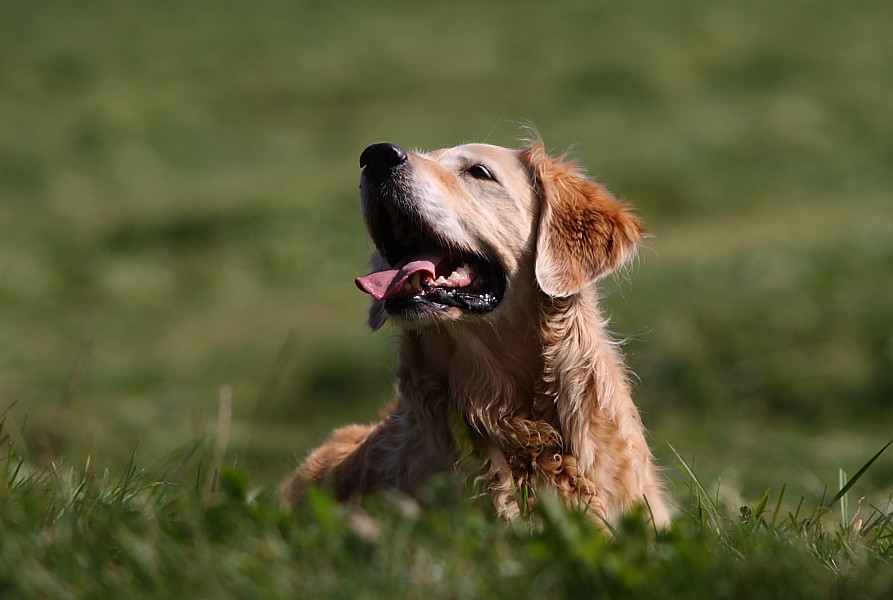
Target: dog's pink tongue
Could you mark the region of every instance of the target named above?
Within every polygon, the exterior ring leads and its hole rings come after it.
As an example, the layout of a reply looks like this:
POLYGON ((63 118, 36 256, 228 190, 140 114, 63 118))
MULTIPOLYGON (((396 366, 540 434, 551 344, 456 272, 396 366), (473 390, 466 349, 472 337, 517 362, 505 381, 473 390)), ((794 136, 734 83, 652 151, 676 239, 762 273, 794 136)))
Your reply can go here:
POLYGON ((426 250, 417 255, 410 256, 399 263, 392 269, 375 272, 365 276, 356 278, 355 282, 358 288, 380 301, 403 295, 404 291, 404 284, 416 273, 420 272, 427 275, 431 278, 435 278, 436 266, 444 257, 441 252, 434 250, 426 250))

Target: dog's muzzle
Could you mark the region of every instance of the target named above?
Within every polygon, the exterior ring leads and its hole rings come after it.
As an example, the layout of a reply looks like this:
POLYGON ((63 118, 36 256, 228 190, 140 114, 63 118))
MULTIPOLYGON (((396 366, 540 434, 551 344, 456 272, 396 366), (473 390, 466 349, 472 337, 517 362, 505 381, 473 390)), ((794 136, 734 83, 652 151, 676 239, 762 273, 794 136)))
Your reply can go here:
POLYGON ((458 249, 416 212, 418 199, 413 195, 409 182, 412 176, 411 163, 407 152, 399 146, 389 143, 378 143, 365 148, 359 162, 362 169, 363 210, 370 236, 389 267, 356 279, 359 288, 385 304, 388 313, 394 315, 424 314, 454 308, 477 314, 490 312, 498 305, 505 290, 505 278, 501 269, 485 256, 473 254, 458 249))

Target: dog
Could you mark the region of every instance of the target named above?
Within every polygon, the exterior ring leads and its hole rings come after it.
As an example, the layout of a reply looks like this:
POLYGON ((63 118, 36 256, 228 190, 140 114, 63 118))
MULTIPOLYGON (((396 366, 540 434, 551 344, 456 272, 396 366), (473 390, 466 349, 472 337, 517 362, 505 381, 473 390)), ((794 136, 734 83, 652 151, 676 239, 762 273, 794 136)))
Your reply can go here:
POLYGON ((355 279, 358 287, 373 298, 368 321, 374 331, 390 319, 400 331, 396 401, 377 424, 343 426, 310 455, 282 487, 282 502, 289 507, 303 496, 308 485, 319 485, 344 502, 387 487, 408 492, 435 473, 458 471, 474 477, 492 497, 497 514, 517 518, 540 489, 547 488, 611 525, 635 505, 643 505, 657 528, 668 525, 670 514, 639 414, 633 402, 623 357, 606 330, 606 320, 597 307, 594 283, 626 263, 634 255, 645 230, 635 214, 564 156, 553 158, 538 139, 522 149, 511 149, 485 144, 470 144, 428 152, 411 152, 391 143, 372 144, 361 153, 360 196, 365 223, 373 243, 372 273, 355 279))

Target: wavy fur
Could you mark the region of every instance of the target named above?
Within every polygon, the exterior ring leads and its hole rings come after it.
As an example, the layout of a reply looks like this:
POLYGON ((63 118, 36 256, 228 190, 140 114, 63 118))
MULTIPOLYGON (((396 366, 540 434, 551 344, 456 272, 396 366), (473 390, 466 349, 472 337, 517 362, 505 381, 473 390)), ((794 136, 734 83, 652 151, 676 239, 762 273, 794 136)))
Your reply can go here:
MULTIPOLYGON (((508 278, 506 296, 492 314, 471 316, 454 311, 430 322, 397 322, 400 332, 397 398, 378 424, 344 426, 310 455, 283 487, 283 499, 288 506, 301 498, 308 483, 321 484, 344 501, 387 487, 408 491, 435 472, 454 471, 477 477, 501 515, 512 518, 521 512, 515 494, 526 485, 534 494, 545 485, 609 523, 636 504, 647 504, 657 527, 668 524, 669 513, 640 419, 632 400, 623 356, 607 332, 592 283, 622 265, 633 255, 644 229, 636 217, 601 186, 585 177, 575 163, 550 157, 540 141, 518 151, 482 145, 470 145, 428 153, 410 153, 402 195, 418 212, 420 225, 439 229, 436 234, 477 251, 490 250, 501 262, 508 278), (500 189, 466 180, 458 166, 474 159, 497 172, 500 189), (427 218, 425 211, 436 212, 437 218, 427 218)), ((377 329, 389 318, 381 302, 373 301, 369 324, 377 329)), ((374 192, 362 187, 364 207, 379 201, 374 192)), ((372 259, 380 268, 386 263, 377 252, 372 259)))

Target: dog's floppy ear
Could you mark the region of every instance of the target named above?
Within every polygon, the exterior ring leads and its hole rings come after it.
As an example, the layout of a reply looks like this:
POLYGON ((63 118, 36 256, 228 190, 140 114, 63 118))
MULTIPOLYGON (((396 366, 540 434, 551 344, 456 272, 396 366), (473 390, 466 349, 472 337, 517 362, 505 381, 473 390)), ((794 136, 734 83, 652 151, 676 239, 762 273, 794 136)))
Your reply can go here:
POLYGON ((623 264, 634 252, 645 229, 624 203, 618 201, 602 186, 586 178, 574 163, 549 157, 541 141, 537 141, 521 155, 529 165, 541 202, 536 249, 535 275, 540 288, 553 298, 573 295, 623 264))

